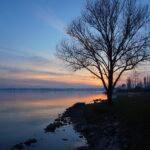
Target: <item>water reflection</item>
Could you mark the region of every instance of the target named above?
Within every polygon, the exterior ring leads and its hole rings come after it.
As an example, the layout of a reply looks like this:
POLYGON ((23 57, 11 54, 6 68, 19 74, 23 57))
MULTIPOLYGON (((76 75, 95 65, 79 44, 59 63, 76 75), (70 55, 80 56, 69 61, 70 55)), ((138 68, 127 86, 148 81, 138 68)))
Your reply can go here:
POLYGON ((49 91, 47 92, 10 92, 12 93, 4 92, 0 92, 0 146, 2 150, 9 149, 13 145, 19 142, 21 142, 29 138, 34 137, 38 138, 38 142, 35 147, 29 148, 39 150, 43 149, 46 150, 50 149, 57 150, 59 149, 64 150, 70 149, 70 148, 85 142, 84 140, 79 139, 78 135, 74 132, 71 126, 66 128, 68 129, 64 133, 63 130, 57 131, 57 134, 53 134, 47 135, 43 133, 43 129, 48 123, 53 121, 53 119, 57 117, 59 113, 61 113, 68 107, 77 102, 84 102, 89 103, 93 99, 101 98, 105 100, 106 96, 98 91, 80 91, 82 92, 76 91, 49 91), (60 139, 68 135, 70 141, 64 142, 60 139), (58 143, 59 140, 59 145, 58 143))

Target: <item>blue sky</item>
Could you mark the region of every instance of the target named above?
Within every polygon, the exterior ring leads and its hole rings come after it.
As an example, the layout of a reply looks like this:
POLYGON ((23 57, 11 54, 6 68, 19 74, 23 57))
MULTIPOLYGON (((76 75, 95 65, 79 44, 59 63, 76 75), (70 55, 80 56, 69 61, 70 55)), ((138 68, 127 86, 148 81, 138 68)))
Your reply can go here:
MULTIPOLYGON (((64 65, 54 56, 55 52, 56 45, 66 36, 65 31, 66 26, 75 18, 79 16, 81 11, 85 4, 85 0, 0 0, 0 87, 82 87, 95 86, 101 84, 89 74, 84 71, 79 73, 73 73, 66 69, 64 65)), ((141 1, 146 3, 150 4, 149 0, 141 1)))
POLYGON ((1 10, 0 17, 0 44, 6 46, 4 45, 9 45, 9 47, 18 48, 29 48, 27 47, 34 49, 44 49, 53 48, 63 35, 64 34, 59 31, 64 27, 75 17, 79 15, 83 4, 84 3, 80 0, 72 1, 74 0, 65 0, 60 2, 60 0, 47 0, 49 1, 43 0, 20 0, 1 0, 0 3, 1 10))

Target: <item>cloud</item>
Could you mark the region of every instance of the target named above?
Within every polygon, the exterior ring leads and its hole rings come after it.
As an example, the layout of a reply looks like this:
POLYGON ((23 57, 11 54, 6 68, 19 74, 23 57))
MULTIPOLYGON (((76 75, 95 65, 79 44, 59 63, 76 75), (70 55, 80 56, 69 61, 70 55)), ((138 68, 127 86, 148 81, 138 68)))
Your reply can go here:
POLYGON ((87 80, 93 78, 89 75, 83 75, 75 74, 77 75, 70 73, 60 72, 50 71, 38 70, 28 69, 15 67, 5 66, 0 65, 0 72, 4 71, 5 72, 11 74, 9 75, 14 74, 29 74, 42 75, 46 75, 58 77, 63 76, 67 77, 68 76, 70 77, 75 76, 77 78, 81 78, 83 80, 87 80))
POLYGON ((30 60, 33 64, 37 65, 35 64, 40 65, 50 64, 51 61, 49 59, 39 56, 31 56, 33 57, 29 57, 29 62, 30 60))
POLYGON ((45 71, 38 70, 34 70, 21 68, 15 67, 1 66, 0 67, 0 71, 2 72, 3 71, 10 74, 11 76, 12 72, 14 74, 30 74, 45 75, 60 76, 64 76, 68 75, 68 74, 60 72, 45 71))
POLYGON ((4 64, 8 66, 8 65, 11 66, 22 66, 22 67, 26 66, 30 67, 32 66, 36 68, 38 65, 38 67, 42 66, 40 67, 45 67, 52 66, 53 62, 51 57, 45 54, 43 54, 38 51, 30 49, 21 49, 17 48, 19 49, 12 48, 1 46, 0 47, 0 63, 4 65, 4 64))
POLYGON ((55 58, 51 56, 46 55, 46 56, 41 52, 37 51, 37 53, 36 54, 36 50, 11 48, 7 47, 2 47, 1 45, 0 50, 0 80, 1 78, 0 83, 1 87, 9 87, 9 85, 12 87, 17 85, 18 88, 20 84, 20 86, 23 87, 32 86, 32 83, 33 83, 33 86, 36 85, 36 80, 39 87, 42 86, 49 86, 53 87, 58 86, 67 87, 87 85, 92 85, 96 84, 92 80, 90 75, 86 73, 80 73, 80 74, 69 72, 63 68, 62 64, 55 58), (29 82, 33 80, 34 80, 34 84, 32 81, 31 83, 29 82), (2 80, 5 79, 4 81, 2 80))
POLYGON ((61 21, 58 17, 51 13, 49 13, 49 14, 44 11, 44 9, 40 8, 36 13, 37 16, 51 27, 63 33, 65 33, 65 31, 66 25, 62 22, 64 21, 61 21))
POLYGON ((96 86, 92 86, 87 84, 79 84, 69 83, 57 81, 44 80, 28 79, 23 79, 25 80, 21 79, 22 80, 18 79, 10 79, 0 78, 0 88, 81 88, 94 87, 96 86))

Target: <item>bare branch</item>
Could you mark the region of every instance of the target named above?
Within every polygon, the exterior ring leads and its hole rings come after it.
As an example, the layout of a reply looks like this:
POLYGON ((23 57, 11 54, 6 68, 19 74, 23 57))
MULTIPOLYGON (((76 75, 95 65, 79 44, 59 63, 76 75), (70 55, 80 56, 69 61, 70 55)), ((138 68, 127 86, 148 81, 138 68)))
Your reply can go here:
POLYGON ((87 0, 87 4, 85 10, 82 14, 80 18, 73 20, 67 30, 68 34, 71 38, 62 42, 57 49, 57 53, 58 57, 66 62, 75 70, 79 70, 84 68, 101 80, 106 91, 109 99, 111 100, 112 92, 120 78, 123 74, 126 71, 134 69, 139 63, 144 62, 150 60, 150 13, 149 9, 147 5, 139 5, 136 0, 87 0))

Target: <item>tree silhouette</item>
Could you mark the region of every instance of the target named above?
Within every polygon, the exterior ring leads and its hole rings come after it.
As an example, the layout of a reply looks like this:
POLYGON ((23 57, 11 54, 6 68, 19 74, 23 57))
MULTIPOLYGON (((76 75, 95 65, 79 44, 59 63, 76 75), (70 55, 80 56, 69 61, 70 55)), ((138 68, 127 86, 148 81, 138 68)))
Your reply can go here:
POLYGON ((67 28, 67 34, 71 37, 67 40, 63 40, 58 46, 57 49, 57 53, 58 57, 68 63, 68 65, 74 69, 74 71, 79 70, 84 68, 94 75, 96 77, 101 80, 106 91, 108 100, 111 104, 113 91, 118 81, 124 72, 130 70, 134 69, 140 62, 144 62, 149 60, 150 56, 150 30, 149 26, 150 20, 150 15, 148 5, 142 5, 138 4, 136 0, 88 0, 85 8, 80 17, 72 21, 70 25, 67 28))

